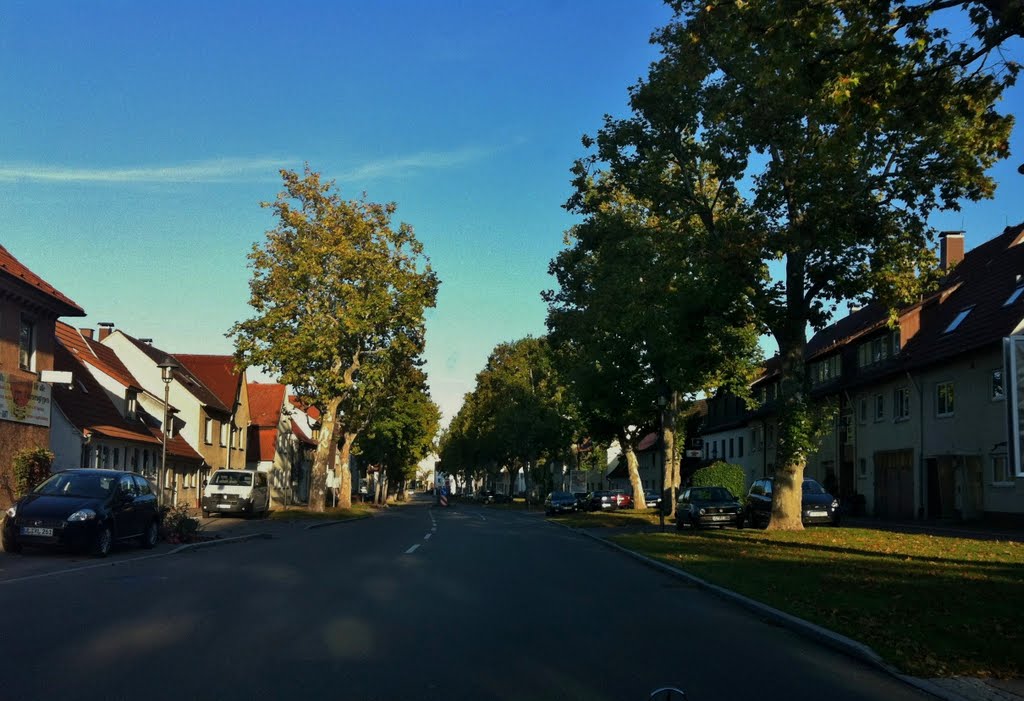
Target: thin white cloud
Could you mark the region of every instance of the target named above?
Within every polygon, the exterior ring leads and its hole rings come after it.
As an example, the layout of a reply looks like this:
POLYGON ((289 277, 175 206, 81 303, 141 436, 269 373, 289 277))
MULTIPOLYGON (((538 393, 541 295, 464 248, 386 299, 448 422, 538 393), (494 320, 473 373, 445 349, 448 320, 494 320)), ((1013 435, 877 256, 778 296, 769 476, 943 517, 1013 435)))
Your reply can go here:
POLYGON ((360 181, 392 177, 407 176, 416 172, 457 167, 473 163, 484 159, 496 153, 493 149, 475 148, 465 148, 446 152, 423 152, 407 156, 401 156, 369 162, 337 175, 338 180, 349 181, 360 181))
POLYGON ((60 183, 185 183, 249 180, 254 176, 274 177, 282 164, 282 159, 261 158, 257 159, 229 158, 211 160, 168 166, 123 168, 81 168, 28 164, 0 163, 0 181, 9 182, 23 180, 39 182, 60 183))

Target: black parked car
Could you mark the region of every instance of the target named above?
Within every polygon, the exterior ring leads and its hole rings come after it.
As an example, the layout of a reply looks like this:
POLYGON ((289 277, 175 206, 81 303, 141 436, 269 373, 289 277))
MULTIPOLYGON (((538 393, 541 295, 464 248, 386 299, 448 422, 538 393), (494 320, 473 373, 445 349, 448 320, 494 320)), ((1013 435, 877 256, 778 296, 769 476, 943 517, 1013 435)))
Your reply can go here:
POLYGON ((115 541, 137 540, 144 548, 151 548, 158 542, 160 517, 155 490, 148 480, 140 475, 114 470, 92 469, 71 469, 54 474, 7 510, 2 527, 2 542, 5 552, 19 552, 23 546, 60 547, 89 551, 102 558, 107 555, 115 541))
POLYGON ((616 493, 610 490, 600 490, 589 493, 587 497, 586 504, 586 509, 590 511, 613 510, 618 508, 618 501, 616 493))
POLYGON ((645 502, 648 508, 660 508, 662 500, 662 493, 655 491, 647 491, 645 494, 645 502))
POLYGON ((567 513, 576 511, 577 505, 577 500, 575 495, 571 493, 562 491, 556 491, 548 494, 544 503, 546 515, 553 515, 561 513, 567 513))
POLYGON ((726 487, 716 486, 709 487, 693 487, 684 489, 677 500, 676 519, 676 526, 680 531, 687 525, 694 528, 713 526, 721 527, 738 525, 742 516, 742 504, 726 487))
POLYGON ((512 499, 509 495, 496 492, 493 490, 481 490, 477 495, 476 500, 481 503, 486 504, 511 503, 512 499))
MULTIPOLYGON (((805 478, 802 485, 802 520, 805 525, 824 523, 839 526, 840 520, 839 501, 825 490, 823 486, 814 479, 805 478)), ((773 485, 773 478, 757 479, 751 486, 747 496, 743 520, 748 525, 766 527, 770 521, 773 485)))

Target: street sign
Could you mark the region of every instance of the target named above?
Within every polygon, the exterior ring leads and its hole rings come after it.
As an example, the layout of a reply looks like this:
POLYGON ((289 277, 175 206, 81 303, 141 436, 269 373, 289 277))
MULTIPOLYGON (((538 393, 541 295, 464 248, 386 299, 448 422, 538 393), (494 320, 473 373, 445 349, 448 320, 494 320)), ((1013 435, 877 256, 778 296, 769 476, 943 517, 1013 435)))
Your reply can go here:
POLYGON ((700 450, 687 449, 685 452, 685 457, 690 458, 700 458, 702 455, 702 451, 700 450))

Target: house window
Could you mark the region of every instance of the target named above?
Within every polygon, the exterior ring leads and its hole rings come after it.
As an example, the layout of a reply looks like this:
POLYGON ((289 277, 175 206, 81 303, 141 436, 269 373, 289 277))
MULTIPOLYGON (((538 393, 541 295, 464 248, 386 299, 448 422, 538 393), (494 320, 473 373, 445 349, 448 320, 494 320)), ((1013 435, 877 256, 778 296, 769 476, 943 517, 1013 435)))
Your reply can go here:
POLYGON ((1007 455, 994 455, 992 458, 992 474, 994 483, 1011 483, 1012 481, 1008 469, 1007 455))
POLYGON ((744 438, 742 435, 737 437, 737 457, 742 458, 744 454, 744 438))
POLYGON ((729 449, 728 456, 731 460, 735 455, 734 449, 735 445, 734 444, 734 438, 729 438, 729 449))
POLYGON ((839 377, 840 372, 840 357, 834 354, 832 357, 812 364, 811 369, 811 376, 812 384, 823 384, 839 377))
POLYGON ((991 376, 991 400, 995 401, 1004 399, 1003 373, 1001 368, 992 371, 991 376))
POLYGON ((126 392, 126 417, 130 420, 135 420, 137 417, 137 392, 130 390, 126 392))
POLYGON ((756 427, 751 429, 751 448, 752 452, 758 451, 760 447, 759 435, 759 431, 756 427))
POLYGON ((26 371, 35 371, 35 365, 36 337, 34 322, 23 315, 21 319, 19 334, 19 368, 26 371))
POLYGON ((858 367, 866 367, 883 361, 899 354, 901 345, 900 333, 898 329, 886 335, 865 342, 858 346, 858 355, 857 359, 858 367))
POLYGON ((973 305, 961 310, 945 330, 944 333, 949 333, 957 329, 974 308, 973 305))
POLYGON ((874 421, 877 422, 884 420, 884 399, 883 395, 879 394, 874 396, 874 421))
POLYGON ((219 443, 221 447, 226 447, 228 443, 228 433, 229 425, 226 423, 222 423, 221 426, 219 439, 219 443))
POLYGON ((205 420, 204 429, 204 442, 208 445, 212 444, 213 436, 213 422, 211 418, 207 417, 205 420))
POLYGON ((910 414, 910 397, 909 388, 905 387, 894 389, 893 406, 893 410, 894 420, 898 421, 908 419, 910 414))
POLYGON ((119 469, 120 463, 120 449, 116 447, 113 450, 113 466, 115 469, 119 469))
POLYGON ((936 415, 939 417, 945 417, 952 416, 954 412, 954 386, 953 382, 945 382, 936 385, 936 415))
POLYGON ((1024 284, 1018 284, 1018 285, 1008 298, 1003 304, 1004 308, 1013 304, 1019 299, 1021 295, 1024 290, 1024 284))
POLYGON ((867 462, 865 458, 859 458, 859 476, 863 478, 867 477, 867 462))
POLYGON ((864 425, 867 421, 868 415, 868 401, 866 397, 861 397, 859 401, 859 422, 864 425))

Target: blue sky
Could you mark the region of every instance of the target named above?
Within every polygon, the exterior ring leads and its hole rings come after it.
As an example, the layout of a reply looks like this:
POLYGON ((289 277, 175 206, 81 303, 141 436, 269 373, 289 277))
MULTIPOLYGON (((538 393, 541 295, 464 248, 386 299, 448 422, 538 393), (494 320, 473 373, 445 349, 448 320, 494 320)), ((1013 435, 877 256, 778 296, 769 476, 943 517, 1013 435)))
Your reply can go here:
MULTIPOLYGON (((277 169, 310 166, 337 180, 343 195, 398 203, 398 218, 413 225, 442 282, 437 308, 428 313, 427 356, 432 393, 450 419, 496 343, 544 332, 545 309, 538 293, 553 284, 545 271, 573 220, 561 207, 570 193, 568 168, 583 152, 579 136, 596 131, 605 112, 624 116, 628 88, 657 56, 646 39, 671 13, 655 0, 392 1, 388 2, 62 2, 6 0, 0 8, 0 161, 0 244, 83 307, 89 315, 79 326, 106 321, 175 353, 230 353, 232 343, 223 335, 233 322, 249 315, 246 254, 273 223, 258 202, 273 199, 280 187, 277 169)), ((1024 159, 1024 127, 1016 128, 1012 159, 993 170, 1000 186, 997 198, 933 220, 938 228, 966 229, 968 249, 1024 218, 1024 177, 1015 172, 1024 159)), ((1024 114, 1024 89, 1010 93, 1005 111, 1024 114)), ((1017 61, 1024 61, 1019 42, 1010 48, 1017 61)))

